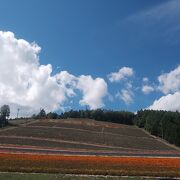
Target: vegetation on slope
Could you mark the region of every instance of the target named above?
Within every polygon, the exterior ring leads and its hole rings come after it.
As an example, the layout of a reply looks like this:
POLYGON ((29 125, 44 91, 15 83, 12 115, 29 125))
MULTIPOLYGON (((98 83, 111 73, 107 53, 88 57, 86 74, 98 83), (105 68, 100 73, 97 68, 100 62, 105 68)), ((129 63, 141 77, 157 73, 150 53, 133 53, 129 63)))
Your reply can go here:
POLYGON ((5 131, 1 131, 0 136, 1 144, 13 144, 15 143, 20 144, 33 145, 58 147, 71 148, 81 149, 102 150, 104 149, 109 150, 118 150, 121 147, 130 150, 151 150, 170 151, 174 149, 156 140, 140 129, 136 127, 124 125, 120 125, 116 124, 100 122, 93 125, 85 125, 85 123, 89 123, 92 121, 85 119, 81 119, 81 121, 72 119, 68 119, 67 122, 71 121, 83 122, 83 125, 79 124, 78 123, 79 127, 73 124, 69 123, 62 123, 63 120, 58 120, 55 122, 50 122, 47 120, 41 120, 41 122, 36 122, 26 126, 21 126, 13 129, 9 129, 5 131), (45 142, 47 139, 49 143, 45 142), (66 126, 70 124, 72 126, 66 126), (104 146, 109 146, 105 148, 104 146), (27 142, 24 141, 27 140, 27 142))
POLYGON ((138 127, 143 128, 149 132, 153 135, 158 136, 166 140, 170 143, 180 146, 180 113, 178 112, 163 111, 147 110, 140 110, 142 111, 138 111, 134 122, 138 127))
POLYGON ((149 132, 153 135, 158 136, 166 140, 170 143, 175 145, 180 146, 180 113, 178 112, 165 111, 151 110, 142 110, 138 111, 136 115, 130 112, 123 111, 119 111, 103 110, 99 109, 97 110, 87 110, 73 111, 73 110, 61 114, 61 118, 80 118, 78 117, 90 118, 95 119, 99 121, 106 121, 123 124, 132 125, 134 124, 141 128, 143 128, 149 132))
POLYGON ((134 113, 125 111, 116 111, 108 110, 98 109, 96 110, 81 110, 77 111, 71 110, 68 112, 63 113, 59 116, 62 118, 87 118, 94 119, 99 121, 103 121, 117 123, 131 125, 133 124, 134 117, 135 117, 134 113))
POLYGON ((9 171, 10 172, 23 172, 46 173, 55 173, 72 174, 107 175, 128 176, 126 175, 133 176, 148 176, 169 177, 179 177, 180 173, 179 171, 180 167, 180 158, 155 158, 133 157, 117 157, 83 156, 45 155, 29 154, 20 154, 4 153, 0 153, 0 170, 5 172, 9 171))
MULTIPOLYGON (((163 111, 151 110, 142 110, 138 111, 136 115, 134 113, 125 111, 115 111, 102 109, 92 110, 71 110, 67 112, 61 113, 59 116, 57 113, 51 112, 50 111, 47 115, 44 109, 41 109, 38 115, 33 115, 33 117, 31 118, 38 119, 56 119, 77 118, 87 118, 94 119, 100 121, 110 122, 129 125, 134 125, 134 124, 141 128, 143 128, 148 131, 153 135, 158 136, 166 140, 170 143, 175 145, 180 146, 180 113, 178 112, 163 111)), ((10 110, 8 105, 5 105, 1 107, 0 116, 0 124, 2 127, 8 124, 7 118, 10 114, 10 110)))
POLYGON ((6 172, 8 173, 0 173, 0 179, 10 180, 14 179, 13 180, 48 180, 145 180, 145 179, 149 180, 153 180, 156 178, 142 177, 129 177, 115 176, 111 176, 93 175, 82 175, 64 174, 52 174, 42 173, 44 174, 36 173, 12 173, 6 172))

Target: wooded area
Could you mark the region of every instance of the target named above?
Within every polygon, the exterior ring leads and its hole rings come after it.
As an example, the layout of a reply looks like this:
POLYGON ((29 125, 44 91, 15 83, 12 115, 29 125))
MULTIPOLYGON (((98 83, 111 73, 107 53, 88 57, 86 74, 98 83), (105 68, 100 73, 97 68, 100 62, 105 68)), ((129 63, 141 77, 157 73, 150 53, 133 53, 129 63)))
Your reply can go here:
POLYGON ((122 124, 133 125, 133 121, 135 116, 134 113, 125 111, 116 111, 108 110, 99 109, 95 110, 81 110, 77 111, 71 110, 68 112, 62 113, 60 116, 60 118, 85 118, 94 119, 100 121, 112 122, 122 124))
POLYGON ((169 143, 174 144, 178 146, 180 146, 180 113, 178 112, 165 111, 149 110, 142 110, 138 111, 136 116, 134 122, 138 127, 143 128, 149 132, 153 135, 158 136, 168 141, 169 143))

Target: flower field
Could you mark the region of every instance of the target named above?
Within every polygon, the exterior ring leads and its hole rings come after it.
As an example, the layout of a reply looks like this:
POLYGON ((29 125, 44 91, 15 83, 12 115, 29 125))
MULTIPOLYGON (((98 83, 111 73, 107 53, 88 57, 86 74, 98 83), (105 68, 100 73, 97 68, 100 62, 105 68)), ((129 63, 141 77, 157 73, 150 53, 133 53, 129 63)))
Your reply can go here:
POLYGON ((165 158, 131 157, 113 157, 91 156, 74 156, 52 155, 25 154, 0 153, 0 171, 19 172, 30 172, 53 173, 88 174, 116 175, 141 176, 176 177, 180 177, 180 158, 165 158))
POLYGON ((99 122, 93 120, 83 119, 68 119, 66 120, 38 120, 30 122, 26 124, 16 122, 13 128, 11 127, 8 129, 0 131, 0 172, 7 172, 41 173, 82 174, 93 175, 142 176, 169 177, 180 177, 180 151, 176 148, 161 141, 160 141, 146 133, 141 129, 134 126, 120 125, 118 124, 99 122))
POLYGON ((85 119, 70 119, 65 120, 50 120, 34 121, 26 126, 18 126, 15 128, 0 132, 0 144, 8 144, 27 145, 38 146, 37 145, 56 147, 62 147, 62 143, 66 141, 66 144, 63 144, 63 147, 67 147, 72 148, 72 143, 74 148, 76 143, 79 146, 75 149, 85 149, 104 150, 105 145, 107 150, 116 150, 120 148, 124 148, 134 150, 149 150, 158 151, 156 150, 165 151, 171 151, 175 149, 153 138, 146 133, 142 129, 132 126, 122 125, 85 119), (27 138, 27 141, 25 141, 22 137, 27 138), (29 137, 34 138, 30 140, 29 137), (59 142, 56 141, 61 141, 61 145, 59 142), (44 142, 48 140, 48 143, 44 142), (6 136, 6 138, 3 137, 6 136))

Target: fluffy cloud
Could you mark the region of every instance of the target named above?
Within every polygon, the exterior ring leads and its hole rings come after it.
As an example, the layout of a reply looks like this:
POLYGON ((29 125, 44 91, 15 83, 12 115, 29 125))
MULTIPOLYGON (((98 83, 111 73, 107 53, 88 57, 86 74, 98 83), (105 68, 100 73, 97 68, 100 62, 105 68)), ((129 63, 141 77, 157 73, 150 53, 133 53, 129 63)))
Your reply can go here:
POLYGON ((123 100, 126 105, 132 104, 134 102, 133 97, 134 94, 133 94, 132 90, 128 89, 122 89, 121 91, 116 94, 116 97, 122 100, 123 100))
POLYGON ((132 90, 133 87, 131 82, 127 82, 125 85, 125 88, 124 88, 116 94, 116 98, 120 98, 118 99, 123 100, 126 105, 132 104, 134 101, 133 96, 134 98, 134 94, 132 90))
POLYGON ((149 79, 146 77, 145 76, 142 80, 142 84, 141 91, 145 94, 147 95, 148 94, 154 91, 155 91, 155 87, 154 87, 150 85, 148 85, 149 83, 149 79))
POLYGON ((88 76, 82 75, 78 77, 77 77, 71 74, 70 75, 67 71, 63 71, 56 75, 57 81, 60 84, 66 87, 67 92, 68 95, 70 96, 74 96, 75 94, 74 90, 79 90, 82 92, 83 96, 79 103, 82 105, 86 105, 90 107, 90 109, 95 109, 100 108, 104 106, 103 101, 102 102, 104 96, 108 95, 107 85, 103 78, 99 78, 93 79, 89 74, 88 76), (69 88, 67 88, 68 85, 69 88))
POLYGON ((77 78, 73 75, 69 73, 66 71, 61 71, 61 72, 55 75, 56 80, 59 85, 65 89, 66 89, 66 92, 69 97, 72 97, 76 95, 76 92, 75 94, 74 90, 76 87, 77 82, 77 78))
POLYGON ((142 87, 142 91, 144 94, 148 94, 154 91, 154 88, 151 86, 147 85, 143 85, 142 87))
POLYGON ((176 110, 180 111, 180 92, 177 92, 173 94, 169 94, 165 96, 163 96, 159 99, 154 101, 154 103, 147 109, 162 110, 176 111, 176 110))
POLYGON ((128 105, 134 102, 133 98, 134 94, 132 90, 132 83, 127 79, 135 74, 134 73, 134 72, 132 68, 128 67, 124 67, 120 68, 118 72, 113 72, 111 73, 107 76, 110 82, 119 82, 123 80, 128 80, 127 82, 123 84, 123 88, 119 91, 116 93, 115 97, 120 99, 120 100, 124 101, 125 104, 128 105))
POLYGON ((113 72, 108 75, 108 78, 110 82, 118 82, 122 80, 127 78, 128 77, 133 76, 134 72, 132 68, 128 67, 124 67, 118 70, 120 71, 117 72, 113 72))
POLYGON ((20 108, 22 115, 27 115, 31 112, 37 112, 40 108, 44 108, 48 111, 52 111, 56 110, 60 108, 62 103, 66 100, 67 93, 67 89, 63 85, 59 85, 56 80, 56 76, 51 76, 52 68, 51 64, 45 65, 39 65, 39 57, 38 55, 41 49, 38 45, 34 43, 30 43, 22 39, 16 39, 12 32, 2 32, 1 30, 0 35, 0 90, 0 105, 6 103, 11 105, 11 109, 15 111, 11 113, 16 114, 16 108, 20 108))
POLYGON ((101 78, 97 78, 93 80, 91 76, 85 76, 83 75, 78 78, 77 88, 82 91, 83 95, 83 99, 81 101, 80 99, 80 104, 83 105, 89 105, 91 109, 96 109, 104 106, 102 99, 103 97, 107 95, 107 85, 105 81, 101 78))
POLYGON ((180 66, 177 67, 177 68, 173 70, 168 73, 165 73, 159 76, 158 78, 159 84, 158 89, 164 93, 164 94, 173 93, 179 91, 180 91, 180 66))
POLYGON ((160 98, 159 99, 154 101, 153 103, 148 109, 166 110, 176 111, 176 110, 180 111, 180 66, 177 67, 177 68, 173 70, 168 73, 165 73, 159 76, 158 78, 159 84, 157 89, 161 91, 161 92, 165 94, 165 95, 160 98))
POLYGON ((23 116, 30 115, 38 112, 40 108, 45 108, 46 111, 54 111, 63 108, 63 104, 67 99, 76 95, 75 90, 79 90, 83 92, 83 99, 79 102, 83 105, 85 104, 93 108, 97 108, 103 106, 102 98, 106 95, 107 91, 107 84, 103 79, 99 78, 94 79, 89 76, 84 76, 76 77, 66 71, 62 71, 55 75, 51 75, 52 71, 52 67, 51 64, 45 65, 40 65, 39 59, 39 55, 41 48, 35 43, 30 43, 22 39, 17 39, 12 32, 4 32, 0 31, 0 105, 5 104, 9 104, 11 108, 12 116, 16 116, 17 108, 20 108, 20 114, 23 116))
POLYGON ((149 81, 150 80, 146 77, 145 77, 141 80, 143 80, 143 83, 148 83, 149 81))

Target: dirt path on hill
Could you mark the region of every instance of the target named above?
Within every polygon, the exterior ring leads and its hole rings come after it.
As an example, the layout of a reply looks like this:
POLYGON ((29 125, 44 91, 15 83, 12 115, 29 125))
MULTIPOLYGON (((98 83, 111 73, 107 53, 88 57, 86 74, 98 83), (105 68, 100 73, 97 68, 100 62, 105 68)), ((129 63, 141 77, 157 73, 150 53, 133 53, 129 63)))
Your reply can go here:
POLYGON ((115 133, 106 132, 106 130, 102 131, 104 132, 100 131, 100 132, 93 130, 88 130, 76 128, 62 127, 56 127, 40 126, 32 125, 27 127, 32 127, 46 129, 61 129, 70 130, 74 130, 83 132, 87 132, 99 134, 110 135, 119 136, 123 137, 121 136, 130 137, 131 137, 143 139, 152 139, 152 138, 151 136, 147 137, 142 137, 144 136, 140 137, 141 136, 126 135, 115 133))
POLYGON ((143 132, 147 134, 151 137, 160 142, 176 150, 180 151, 180 147, 175 146, 175 145, 169 143, 165 140, 159 137, 155 136, 151 134, 147 131, 143 129, 142 130, 143 132))
POLYGON ((155 157, 159 158, 163 157, 170 158, 180 158, 180 154, 173 154, 151 153, 140 153, 136 152, 118 151, 96 151, 78 150, 69 150, 55 149, 41 148, 33 147, 27 146, 29 147, 17 146, 0 146, 0 153, 19 153, 38 154, 42 154, 61 155, 69 155, 88 156, 112 156, 131 157, 147 157, 145 158, 151 157, 155 157))
POLYGON ((105 148, 110 148, 120 150, 135 150, 140 151, 143 149, 132 148, 128 148, 116 146, 109 146, 101 144, 87 143, 76 141, 74 141, 60 140, 49 138, 45 138, 33 137, 17 136, 8 136, 0 135, 0 137, 5 138, 12 138, 16 139, 14 138, 20 139, 39 140, 53 142, 65 143, 74 144, 85 145, 94 147, 105 148))
POLYGON ((19 127, 22 127, 23 125, 23 127, 31 124, 35 122, 38 122, 40 120, 32 120, 34 121, 30 121, 22 123, 16 125, 8 126, 1 128, 0 127, 0 132, 10 130, 15 129, 19 127))

